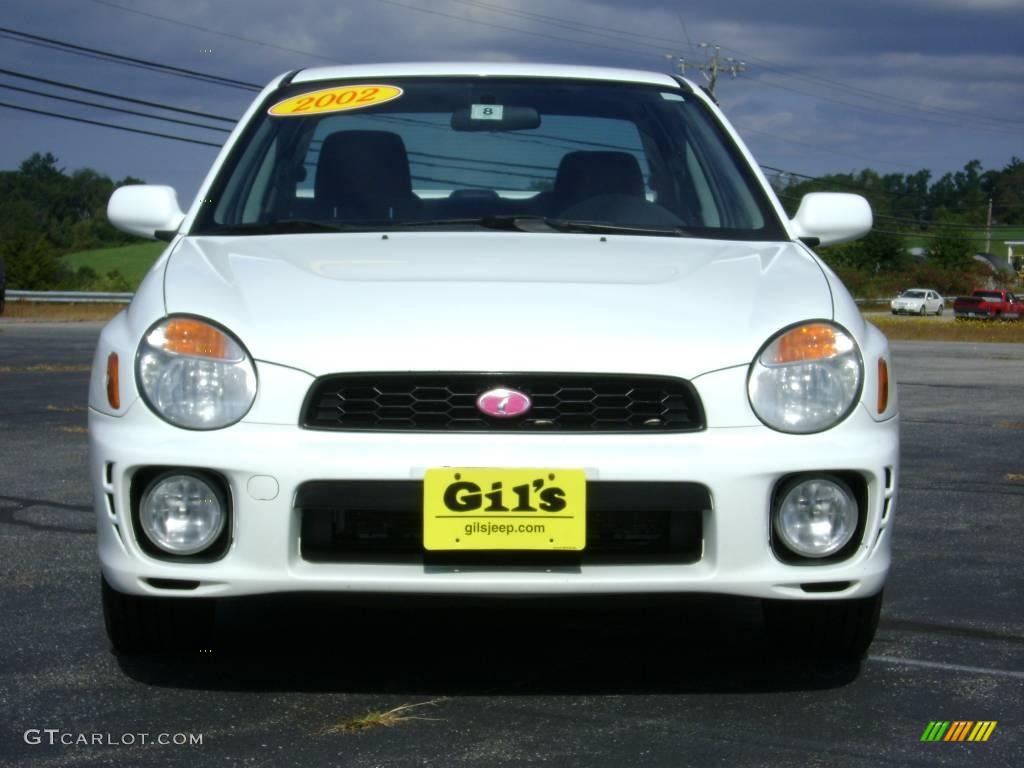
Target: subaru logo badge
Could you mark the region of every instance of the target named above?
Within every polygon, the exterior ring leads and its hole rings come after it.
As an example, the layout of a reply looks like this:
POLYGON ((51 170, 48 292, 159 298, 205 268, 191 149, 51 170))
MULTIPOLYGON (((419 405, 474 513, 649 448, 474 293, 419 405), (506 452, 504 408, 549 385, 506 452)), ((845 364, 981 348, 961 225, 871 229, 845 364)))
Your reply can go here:
POLYGON ((527 395, 514 389, 500 388, 495 388, 480 395, 476 402, 477 408, 485 415, 497 418, 511 418, 526 414, 532 406, 532 401, 527 395))

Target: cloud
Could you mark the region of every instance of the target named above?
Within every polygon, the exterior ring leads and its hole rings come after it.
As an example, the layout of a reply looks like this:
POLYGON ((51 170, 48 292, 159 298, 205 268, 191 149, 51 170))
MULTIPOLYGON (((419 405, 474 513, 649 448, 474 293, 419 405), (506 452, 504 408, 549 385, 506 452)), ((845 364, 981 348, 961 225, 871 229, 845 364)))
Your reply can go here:
MULTIPOLYGON (((18 29, 260 84, 286 70, 335 63, 437 60, 537 61, 669 70, 665 54, 684 56, 693 64, 703 64, 708 51, 691 47, 702 41, 721 44, 723 54, 746 60, 748 69, 738 80, 722 79, 717 92, 727 114, 751 130, 748 139, 762 161, 787 159, 793 170, 814 173, 855 165, 904 170, 925 165, 942 172, 978 156, 987 167, 1002 167, 1012 155, 1024 155, 1024 88, 1018 0, 788 0, 784 3, 744 0, 719 3, 642 0, 370 0, 342 3, 332 0, 180 0, 173 4, 139 0, 129 8, 178 20, 174 24, 95 2, 59 3, 55 0, 5 0, 5 25, 18 29), (61 25, 56 29, 51 18, 59 6, 61 25)), ((116 176, 133 174, 195 188, 211 155, 206 149, 0 112, 6 143, 0 146, 0 167, 16 167, 30 150, 56 151, 68 167, 94 166, 116 176)), ((253 97, 250 93, 11 43, 0 50, 0 66, 218 114, 239 115, 253 97)), ((691 68, 688 74, 701 83, 701 73, 691 68)), ((127 6, 131 0, 109 0, 127 6)))

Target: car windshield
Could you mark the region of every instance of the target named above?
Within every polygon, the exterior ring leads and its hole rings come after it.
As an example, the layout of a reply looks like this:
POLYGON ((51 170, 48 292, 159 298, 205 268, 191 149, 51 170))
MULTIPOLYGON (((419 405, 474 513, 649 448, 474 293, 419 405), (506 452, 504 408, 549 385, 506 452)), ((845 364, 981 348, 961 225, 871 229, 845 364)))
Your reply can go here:
POLYGON ((900 296, 903 298, 925 298, 925 294, 923 291, 915 290, 910 290, 905 292, 900 296))
POLYGON ((702 101, 684 89, 631 83, 508 77, 446 77, 442 78, 390 78, 373 81, 323 81, 290 86, 270 95, 235 146, 202 206, 191 234, 231 235, 394 229, 478 230, 487 228, 534 232, 587 231, 754 240, 785 240, 785 232, 748 163, 702 101))

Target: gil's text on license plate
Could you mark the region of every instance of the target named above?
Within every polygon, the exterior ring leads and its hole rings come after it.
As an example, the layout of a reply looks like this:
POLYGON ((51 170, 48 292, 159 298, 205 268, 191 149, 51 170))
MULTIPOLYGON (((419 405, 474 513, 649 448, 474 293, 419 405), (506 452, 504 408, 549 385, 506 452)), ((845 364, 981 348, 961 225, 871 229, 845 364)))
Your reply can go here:
POLYGON ((493 468, 437 468, 427 470, 424 479, 423 542, 426 550, 583 550, 586 538, 586 480, 584 471, 579 469, 493 468))

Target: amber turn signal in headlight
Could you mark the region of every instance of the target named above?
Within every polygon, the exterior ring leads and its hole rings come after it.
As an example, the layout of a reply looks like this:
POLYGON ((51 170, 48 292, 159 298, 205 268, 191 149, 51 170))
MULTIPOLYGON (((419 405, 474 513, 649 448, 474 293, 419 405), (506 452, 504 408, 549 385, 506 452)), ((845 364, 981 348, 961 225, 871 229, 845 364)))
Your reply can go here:
POLYGON ((224 332, 209 324, 192 318, 175 318, 168 321, 158 332, 162 334, 161 347, 166 352, 184 355, 222 360, 227 359, 238 359, 237 345, 233 344, 224 332))
POLYGON ((795 328, 785 333, 773 342, 761 357, 767 365, 775 364, 779 365, 828 359, 850 350, 850 338, 839 332, 832 326, 824 323, 812 323, 795 328))

